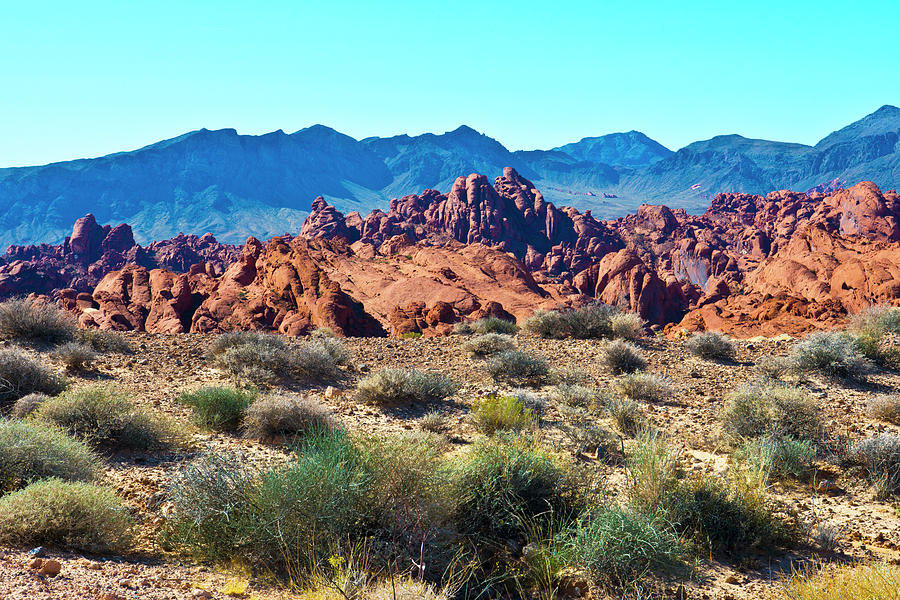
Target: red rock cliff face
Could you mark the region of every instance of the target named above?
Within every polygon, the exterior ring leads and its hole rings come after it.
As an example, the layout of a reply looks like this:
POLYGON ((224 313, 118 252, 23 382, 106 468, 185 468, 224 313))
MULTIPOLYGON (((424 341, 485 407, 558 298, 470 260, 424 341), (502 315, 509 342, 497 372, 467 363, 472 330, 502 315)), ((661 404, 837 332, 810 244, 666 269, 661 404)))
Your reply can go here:
POLYGON ((90 215, 76 223, 72 236, 61 246, 11 247, 0 270, 0 291, 14 289, 40 293, 66 286, 60 298, 87 326, 169 332, 261 329, 298 334, 326 325, 346 335, 377 335, 422 332, 428 335, 447 333, 456 321, 490 315, 522 319, 537 309, 576 304, 594 299, 636 311, 651 323, 671 330, 721 329, 741 336, 802 332, 839 323, 848 313, 875 302, 900 302, 900 198, 867 182, 826 194, 779 191, 763 196, 720 193, 702 216, 643 204, 635 214, 613 221, 597 221, 588 213, 547 203, 533 184, 508 167, 492 184, 478 173, 458 178, 447 194, 432 190, 391 201, 388 211, 344 215, 319 197, 298 237, 277 237, 264 244, 252 238, 241 248, 222 246, 209 236, 181 236, 143 248, 135 245, 128 226, 100 227, 90 215))

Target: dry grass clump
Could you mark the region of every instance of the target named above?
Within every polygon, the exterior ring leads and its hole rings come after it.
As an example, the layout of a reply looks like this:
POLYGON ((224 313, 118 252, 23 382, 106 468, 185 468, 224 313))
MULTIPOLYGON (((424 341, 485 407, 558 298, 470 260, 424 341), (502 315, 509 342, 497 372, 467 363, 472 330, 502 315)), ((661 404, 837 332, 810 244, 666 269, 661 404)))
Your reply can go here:
POLYGON ((792 370, 791 360, 786 357, 779 357, 767 355, 760 357, 754 366, 756 371, 763 377, 774 380, 780 380, 792 370))
POLYGON ((647 427, 647 419, 638 403, 631 399, 622 397, 617 395, 610 395, 607 399, 604 408, 607 413, 611 416, 622 433, 629 436, 635 436, 640 431, 647 427))
POLYGON ((47 479, 33 483, 21 490, 0 497, 0 543, 19 546, 31 547, 41 545, 92 552, 121 551, 129 545, 132 522, 126 508, 111 490, 84 482, 68 482, 57 479, 47 479))
POLYGON ((429 411, 419 419, 419 427, 424 431, 436 434, 442 434, 447 432, 450 426, 449 424, 448 417, 443 413, 439 411, 429 411))
POLYGON ((523 324, 524 329, 541 337, 554 339, 573 338, 580 339, 609 338, 614 337, 612 318, 622 312, 616 307, 599 303, 592 303, 578 308, 546 311, 539 310, 523 324))
POLYGON ((511 336, 503 334, 493 333, 488 333, 473 338, 469 340, 463 345, 463 349, 471 356, 482 357, 495 354, 515 349, 515 344, 511 336))
POLYGON ((597 389, 578 384, 561 383, 553 387, 552 394, 552 398, 563 405, 581 408, 591 408, 599 402, 601 398, 601 394, 597 389))
POLYGON ((606 344, 603 348, 602 361, 605 366, 614 374, 623 374, 632 373, 643 369, 647 366, 647 362, 640 350, 632 343, 620 340, 616 340, 606 344))
POLYGON ((706 360, 725 361, 733 360, 736 354, 735 346, 728 337, 721 333, 713 331, 707 331, 700 333, 696 333, 685 342, 685 347, 693 354, 706 360))
POLYGON ((133 351, 132 347, 124 336, 119 332, 94 329, 78 329, 76 335, 76 340, 98 352, 128 353, 133 351))
POLYGON ((900 354, 898 343, 900 339, 900 308, 886 305, 879 305, 870 307, 852 316, 848 328, 849 334, 853 337, 857 349, 867 358, 879 364, 891 363, 896 364, 900 354))
POLYGON ((0 494, 23 487, 37 480, 54 477, 69 481, 93 481, 97 476, 100 459, 86 444, 69 436, 63 431, 53 426, 41 423, 16 420, 0 420, 0 494))
POLYGON ((45 401, 50 397, 42 393, 33 393, 22 397, 15 401, 9 414, 9 417, 15 419, 25 419, 31 414, 45 401))
POLYGON ((231 387, 204 386, 198 389, 184 392, 179 396, 178 401, 193 408, 194 422, 200 427, 208 430, 221 431, 230 431, 236 429, 240 424, 244 411, 256 397, 254 393, 231 387))
POLYGON ((784 587, 782 594, 785 600, 897 600, 900 587, 900 565, 876 564, 866 564, 830 566, 820 570, 795 574, 784 587))
POLYGON ((531 355, 522 351, 512 350, 493 355, 487 362, 486 367, 488 372, 495 381, 509 383, 515 385, 540 385, 547 379, 549 372, 549 365, 543 357, 531 355))
POLYGON ((440 374, 412 369, 389 369, 383 369, 359 382, 357 388, 357 400, 365 404, 384 406, 393 406, 415 402, 427 403, 440 401, 456 393, 458 386, 454 381, 440 374))
POLYGON ((33 300, 12 299, 0 303, 0 338, 16 342, 58 344, 70 341, 75 337, 76 327, 73 319, 54 305, 44 302, 33 300))
POLYGON ((646 324, 638 314, 630 312, 620 312, 613 314, 610 318, 610 323, 611 333, 614 338, 633 341, 643 337, 644 329, 646 324))
POLYGON ((529 408, 519 399, 513 396, 490 394, 475 401, 472 410, 473 421, 478 430, 488 435, 492 435, 499 431, 520 430, 534 425, 536 418, 533 410, 529 408))
POLYGON ((637 372, 622 376, 615 385, 619 393, 630 399, 651 403, 661 402, 672 398, 676 391, 674 386, 668 378, 653 373, 637 372))
POLYGON ((96 353, 91 347, 79 342, 66 342, 55 349, 52 356, 62 364, 68 372, 73 373, 83 372, 91 369, 97 357, 96 353))
POLYGON ((248 437, 260 440, 272 440, 276 438, 302 435, 315 430, 336 428, 337 426, 330 413, 325 407, 313 400, 299 396, 280 394, 259 398, 246 409, 244 420, 244 428, 248 437))
POLYGON ((615 435, 610 431, 599 424, 596 414, 579 407, 562 406, 560 411, 564 418, 563 422, 558 425, 575 447, 577 452, 591 452, 599 454, 601 449, 607 449, 615 440, 615 435))
POLYGON ((27 354, 17 349, 0 349, 0 408, 22 397, 32 393, 57 394, 65 388, 65 381, 41 363, 32 358, 27 354))
POLYGON ((56 425, 78 438, 85 439, 92 445, 109 449, 142 449, 167 446, 177 441, 179 435, 173 423, 137 406, 122 392, 112 385, 94 384, 70 390, 44 401, 34 413, 33 418, 56 425))
POLYGON ((793 369, 799 373, 816 373, 853 380, 863 380, 872 369, 872 363, 860 353, 858 346, 852 337, 845 332, 816 332, 811 334, 805 339, 794 344, 789 355, 793 369))
POLYGON ((868 411, 871 416, 880 420, 898 425, 900 425, 900 394, 878 395, 869 400, 868 411))
POLYGON ((817 404, 802 389, 764 381, 759 383, 747 385, 729 393, 725 398, 726 403, 721 416, 724 432, 734 440, 745 438, 789 438, 814 441, 821 439, 823 428, 821 412, 817 404))
POLYGON ((885 497, 894 493, 900 492, 900 435, 882 434, 863 439, 853 446, 851 457, 867 471, 870 481, 875 487, 879 497, 885 497))
POLYGON ((739 462, 747 462, 752 468, 768 473, 777 479, 790 478, 805 480, 811 475, 813 467, 813 461, 816 455, 816 446, 809 440, 771 437, 760 439, 748 439, 736 450, 733 456, 739 462))
POLYGON ((507 335, 515 335, 519 329, 518 325, 513 321, 509 321, 495 317, 488 317, 472 322, 461 322, 456 324, 453 330, 455 334, 464 335, 476 334, 483 335, 493 333, 507 335))
POLYGON ((284 379, 293 377, 308 382, 328 381, 337 377, 339 373, 338 365, 346 363, 350 355, 339 338, 321 334, 296 349, 291 347, 282 336, 257 332, 233 332, 219 335, 211 345, 208 354, 217 366, 228 372, 237 379, 259 385, 272 385, 284 379))

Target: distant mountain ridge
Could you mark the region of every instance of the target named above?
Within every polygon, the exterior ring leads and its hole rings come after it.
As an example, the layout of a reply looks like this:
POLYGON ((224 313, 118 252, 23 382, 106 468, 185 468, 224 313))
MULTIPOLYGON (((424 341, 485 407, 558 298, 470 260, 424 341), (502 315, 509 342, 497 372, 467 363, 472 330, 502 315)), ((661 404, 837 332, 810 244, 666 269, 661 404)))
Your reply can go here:
POLYGON ((180 232, 200 234, 210 231, 221 241, 237 243, 252 235, 262 238, 299 230, 316 196, 321 195, 343 212, 385 207, 390 200, 430 188, 448 191, 459 173, 483 173, 493 178, 509 165, 540 188, 548 202, 591 210, 597 218, 615 218, 634 211, 641 202, 661 203, 699 213, 717 192, 764 193, 773 189, 803 190, 871 179, 884 190, 900 187, 900 108, 887 105, 810 146, 725 135, 693 143, 675 152, 637 131, 588 138, 553 149, 511 152, 499 142, 465 125, 447 133, 356 139, 319 124, 290 134, 278 131, 259 136, 241 135, 232 129, 194 131, 129 152, 39 166, 0 169, 0 245, 61 242, 75 219, 91 211, 101 223, 130 222, 143 237, 138 242, 169 238, 180 232))

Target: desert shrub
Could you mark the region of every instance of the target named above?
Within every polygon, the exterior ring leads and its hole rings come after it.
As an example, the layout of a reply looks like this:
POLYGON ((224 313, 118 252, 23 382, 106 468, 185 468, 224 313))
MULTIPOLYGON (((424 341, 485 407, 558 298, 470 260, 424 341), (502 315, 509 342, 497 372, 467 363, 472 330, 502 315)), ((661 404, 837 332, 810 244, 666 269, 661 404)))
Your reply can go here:
POLYGON ((383 369, 359 382, 357 388, 357 398, 361 403, 383 406, 391 406, 416 402, 424 403, 440 401, 456 393, 458 386, 454 381, 437 373, 421 371, 414 369, 383 369))
POLYGON ((502 319, 495 317, 488 317, 476 321, 471 324, 473 333, 482 335, 492 333, 510 335, 515 335, 519 328, 515 322, 502 319))
POLYGON ((453 513, 453 519, 462 534, 474 536, 479 544, 503 541, 522 534, 522 522, 547 514, 566 515, 579 509, 581 500, 577 493, 578 485, 570 467, 553 455, 519 436, 502 435, 482 439, 466 454, 458 459, 452 470, 450 494, 458 500, 453 513))
POLYGON ((543 357, 531 355, 521 351, 513 350, 500 353, 493 356, 487 361, 486 367, 488 372, 495 381, 523 385, 538 385, 545 381, 549 372, 548 362, 543 357))
POLYGON ((515 347, 513 340, 509 335, 493 333, 488 333, 468 340, 463 346, 464 351, 473 356, 482 357, 506 351, 513 350, 515 347))
POLYGON ((645 323, 638 314, 629 312, 623 312, 619 313, 614 313, 610 318, 610 323, 611 333, 614 338, 632 341, 641 338, 644 332, 645 323))
POLYGON ((483 433, 491 435, 499 431, 518 430, 531 426, 535 423, 535 416, 533 411, 525 406, 521 400, 513 396, 491 394, 475 401, 472 411, 474 423, 477 429, 483 433))
POLYGON ((872 367, 871 362, 860 353, 856 344, 851 336, 843 332, 814 332, 803 340, 795 343, 790 352, 790 358, 793 369, 800 373, 817 373, 854 380, 864 379, 872 367))
POLYGON ((86 444, 70 437, 64 432, 52 426, 40 423, 15 420, 0 420, 0 493, 20 488, 40 479, 55 477, 69 481, 92 481, 98 474, 99 459, 86 444))
POLYGON ((552 397, 561 404, 574 407, 585 408, 591 408, 600 401, 601 395, 597 389, 577 384, 561 383, 554 386, 552 393, 552 397))
POLYGON ((895 424, 900 426, 900 395, 896 394, 882 395, 876 396, 869 401, 868 406, 868 411, 871 416, 880 420, 895 424))
POLYGON ((783 600, 848 600, 852 599, 879 600, 897 600, 897 592, 900 588, 900 566, 876 563, 830 566, 820 570, 795 574, 784 587, 782 594, 783 600))
POLYGON ((16 400, 11 409, 9 414, 10 418, 17 419, 25 419, 31 414, 45 401, 50 397, 42 393, 32 393, 16 400))
POLYGON ((546 402, 542 396, 532 390, 524 388, 516 388, 511 390, 508 395, 517 399, 528 409, 532 411, 537 417, 545 410, 546 402))
POLYGON ((614 374, 632 373, 645 368, 648 363, 640 351, 635 345, 625 341, 620 340, 616 340, 606 344, 603 349, 602 360, 603 364, 614 374))
POLYGON ((320 335, 315 337, 312 341, 301 347, 313 348, 322 351, 331 357, 333 363, 337 365, 343 365, 347 363, 350 357, 349 353, 344 344, 340 339, 335 336, 320 335))
POLYGON ((755 370, 763 377, 774 380, 778 380, 782 378, 791 371, 792 366, 790 360, 786 357, 779 357, 767 355, 762 357, 755 363, 755 370))
POLYGON ((821 437, 823 428, 820 410, 816 403, 802 389, 766 382, 761 382, 744 386, 726 395, 724 408, 721 416, 724 432, 733 439, 770 437, 775 438, 791 437, 795 439, 816 441, 821 437))
POLYGON ((560 339, 569 337, 579 339, 606 338, 613 337, 612 318, 621 312, 618 308, 600 303, 591 303, 578 308, 548 311, 539 310, 523 324, 525 329, 542 337, 560 339))
POLYGON ((421 332, 416 331, 414 332, 405 332, 399 335, 399 338, 404 340, 417 339, 424 337, 421 332))
POLYGON ((340 340, 329 340, 324 338, 303 345, 289 353, 289 362, 288 372, 303 381, 311 383, 335 380, 339 374, 338 364, 345 363, 349 357, 340 340))
POLYGON ((69 390, 42 403, 33 416, 39 420, 57 425, 76 437, 84 439, 93 445, 113 449, 123 448, 140 449, 166 445, 176 440, 178 434, 171 423, 137 406, 125 395, 113 386, 94 384, 80 388, 69 390))
POLYGON ((653 373, 636 372, 621 377, 616 384, 617 391, 628 398, 650 403, 659 402, 671 399, 676 391, 671 381, 664 377, 653 373))
POLYGON ((637 435, 638 432, 647 427, 647 420, 641 409, 639 404, 630 398, 625 398, 618 395, 610 395, 605 402, 604 410, 613 418, 622 434, 632 436, 637 435))
POLYGON ((712 331, 708 331, 700 333, 696 333, 685 342, 685 347, 693 354, 703 359, 723 361, 733 360, 735 356, 735 349, 734 345, 728 337, 721 333, 712 331))
POLYGON ((808 440, 799 440, 787 438, 766 438, 747 440, 735 451, 735 458, 739 461, 747 461, 753 468, 767 472, 777 478, 792 478, 805 480, 811 473, 816 452, 816 447, 808 440))
POLYGON ((285 340, 277 335, 258 332, 233 332, 217 335, 210 345, 207 354, 218 367, 228 372, 236 378, 263 385, 271 384, 289 375, 293 366, 293 356, 285 340))
POLYGON ((853 337, 857 348, 863 355, 872 360, 881 363, 889 362, 896 359, 898 354, 897 337, 900 333, 900 308, 886 305, 879 305, 870 307, 852 317, 849 324, 848 330, 853 337))
POLYGON ((629 511, 620 507, 611 506, 595 508, 579 518, 571 533, 568 541, 573 565, 586 571, 595 582, 623 586, 637 581, 649 572, 671 572, 680 566, 683 552, 677 533, 671 526, 662 521, 638 512, 629 511))
POLYGON ((68 482, 57 479, 47 479, 30 484, 25 488, 0 498, 0 543, 28 547, 42 545, 93 552, 104 552, 124 549, 129 543, 132 523, 127 510, 113 492, 105 488, 82 482, 68 482))
POLYGON ((557 425, 575 447, 577 452, 596 452, 599 457, 602 451, 605 455, 610 445, 616 441, 613 433, 598 423, 595 415, 581 408, 564 406, 560 410, 565 420, 557 425))
POLYGON ((97 357, 97 355, 92 348, 79 342, 67 342, 57 347, 53 353, 53 357, 65 366, 66 370, 70 372, 81 372, 91 369, 97 357))
POLYGON ((310 337, 314 339, 337 339, 338 337, 337 333, 330 327, 325 326, 323 327, 318 327, 314 329, 310 332, 310 337))
POLYGON ((429 411, 419 419, 419 426, 424 431, 437 434, 445 433, 449 428, 449 424, 447 416, 439 411, 429 411))
POLYGON ((89 347, 98 352, 105 352, 128 353, 133 350, 125 337, 119 332, 96 329, 78 329, 75 338, 80 343, 89 347))
POLYGON ((649 515, 660 513, 664 515, 668 514, 676 503, 682 472, 678 455, 669 447, 663 434, 654 430, 644 429, 637 435, 637 442, 627 462, 629 474, 627 493, 630 504, 635 509, 649 515))
POLYGON ((883 434, 863 439, 854 445, 852 451, 852 459, 862 465, 879 495, 883 497, 900 491, 900 436, 888 434, 883 434))
POLYGON ((49 303, 31 300, 13 299, 0 303, 0 337, 16 342, 60 344, 71 340, 75 337, 76 328, 73 319, 55 306, 49 303))
POLYGON ((241 421, 244 411, 256 397, 254 393, 230 387, 223 387, 205 386, 196 390, 183 392, 178 399, 180 403, 192 407, 196 424, 205 429, 220 431, 228 431, 236 429, 241 421))
POLYGON ((332 429, 338 427, 329 411, 323 406, 313 400, 302 397, 279 394, 263 397, 254 401, 245 411, 244 428, 247 436, 258 440, 270 440, 282 436, 296 436, 319 430, 332 429))
POLYGON ((37 392, 51 395, 59 393, 65 386, 65 381, 42 364, 23 352, 13 349, 0 349, 0 408, 26 395, 37 392))

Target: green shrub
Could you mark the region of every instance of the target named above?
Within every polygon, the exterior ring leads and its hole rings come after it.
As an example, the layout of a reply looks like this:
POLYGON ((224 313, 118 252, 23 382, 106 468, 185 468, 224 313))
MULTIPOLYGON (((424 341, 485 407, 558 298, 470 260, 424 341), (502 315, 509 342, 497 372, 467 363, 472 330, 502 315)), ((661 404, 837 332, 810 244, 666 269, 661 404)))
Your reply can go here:
POLYGON ((337 426, 328 410, 320 404, 307 398, 287 395, 273 395, 258 399, 247 408, 244 420, 244 427, 247 436, 259 440, 271 440, 281 437, 303 435, 313 431, 336 428, 337 426))
POLYGON ((91 552, 119 551, 128 547, 132 522, 126 509, 111 490, 83 482, 67 482, 57 479, 45 479, 31 484, 27 487, 0 498, 0 543, 4 544, 29 547, 44 545, 91 552))
POLYGON ((626 398, 616 395, 610 395, 607 400, 604 407, 606 411, 613 419, 622 433, 631 436, 635 436, 638 432, 647 427, 647 420, 641 409, 639 404, 630 398, 626 398))
POLYGON ((0 493, 20 488, 40 479, 55 477, 69 481, 91 481, 97 477, 100 460, 87 445, 66 435, 63 431, 46 424, 16 420, 0 420, 0 493))
POLYGON ((603 349, 602 360, 603 364, 614 374, 632 373, 644 369, 648 363, 638 348, 634 345, 628 342, 620 340, 616 340, 606 344, 603 349))
POLYGON ((756 371, 763 377, 774 380, 779 380, 792 370, 792 365, 790 360, 786 357, 777 357, 767 355, 759 358, 755 365, 756 371))
POLYGON ((64 365, 67 371, 75 373, 86 371, 92 368, 93 364, 98 355, 88 346, 79 342, 66 342, 56 348, 52 355, 57 360, 64 365))
POLYGON ((502 334, 492 333, 488 333, 468 340, 463 346, 464 351, 473 356, 482 357, 514 349, 515 345, 511 336, 502 334))
POLYGON ((19 350, 11 349, 0 349, 0 409, 22 397, 37 392, 51 395, 59 393, 65 386, 65 381, 59 377, 45 366, 19 350))
POLYGON ((849 335, 843 332, 816 332, 811 334, 805 339, 794 344, 790 353, 793 369, 800 373, 819 373, 824 375, 840 377, 853 380, 861 380, 870 372, 872 367, 871 362, 860 353, 854 339, 849 335))
POLYGON ((675 389, 672 383, 666 377, 651 373, 637 372, 622 376, 615 385, 619 393, 630 399, 651 403, 661 402, 671 400, 675 393, 675 389))
POLYGON ((33 393, 22 397, 15 401, 10 411, 9 416, 14 419, 25 419, 35 411, 43 402, 47 400, 49 396, 42 393, 33 393))
POLYGON ((451 495, 457 502, 452 518, 463 534, 474 536, 479 544, 503 541, 522 534, 522 523, 548 514, 567 515, 579 509, 581 500, 577 493, 578 484, 569 465, 562 463, 553 455, 520 437, 506 435, 485 438, 477 442, 472 450, 458 459, 453 469, 451 495))
POLYGON ((599 402, 601 398, 599 391, 594 388, 576 384, 561 383, 554 386, 552 393, 552 397, 561 404, 574 407, 585 408, 591 408, 599 402))
POLYGON ((892 493, 900 492, 900 435, 883 434, 863 439, 854 445, 852 451, 852 458, 866 469, 870 480, 875 487, 879 496, 884 497, 892 493))
POLYGON ((195 424, 205 429, 219 431, 228 431, 236 429, 240 424, 244 411, 255 398, 255 394, 239 389, 228 387, 205 386, 196 390, 183 392, 178 398, 179 402, 193 408, 195 424))
POLYGON ((681 566, 683 551, 677 534, 672 527, 659 520, 637 512, 632 512, 619 507, 612 506, 596 508, 588 512, 578 520, 568 540, 573 566, 587 572, 595 582, 624 586, 637 582, 650 572, 661 573, 671 572, 681 566))
POLYGON ((739 462, 745 461, 751 464, 753 468, 770 473, 777 478, 793 478, 803 480, 807 479, 811 474, 816 453, 816 447, 808 440, 798 440, 787 438, 765 438, 745 441, 743 445, 736 450, 735 457, 739 462))
POLYGON ((521 385, 539 385, 545 381, 549 372, 548 362, 542 357, 530 355, 524 352, 513 350, 494 355, 487 361, 486 366, 488 372, 495 381, 521 385))
POLYGON ((401 334, 400 334, 399 338, 404 340, 413 339, 419 339, 424 335, 420 332, 406 332, 401 334))
POLYGON ((518 331, 518 325, 513 321, 509 321, 495 317, 488 317, 475 321, 472 325, 472 329, 474 333, 482 335, 491 333, 511 335, 515 335, 518 331))
POLYGON ((74 339, 76 329, 73 319, 55 306, 45 302, 30 300, 13 299, 0 303, 0 337, 15 342, 60 344, 74 339))
POLYGON ((888 395, 879 395, 869 400, 868 407, 868 411, 871 416, 877 419, 897 425, 900 425, 900 395, 896 394, 890 394, 888 395))
POLYGON ((472 413, 476 429, 490 436, 499 431, 516 430, 527 428, 535 423, 535 416, 533 411, 525 406, 521 400, 513 396, 490 394, 474 402, 472 413))
POLYGON ((75 338, 80 343, 89 347, 98 352, 105 352, 128 353, 134 351, 127 340, 121 333, 113 331, 107 331, 96 329, 78 329, 75 338))
POLYGON ((685 347, 693 354, 701 358, 709 360, 726 361, 734 359, 736 353, 734 345, 729 338, 721 333, 712 331, 708 331, 700 333, 696 333, 685 342, 685 347))
POLYGON ((728 394, 725 398, 725 405, 721 417, 725 433, 734 440, 741 438, 759 438, 764 437, 779 438, 790 437, 795 439, 815 441, 821 438, 823 429, 820 409, 812 399, 801 389, 764 381, 760 383, 747 385, 728 394))
POLYGON ((524 328, 528 331, 545 338, 561 339, 569 337, 579 339, 606 338, 613 337, 612 318, 621 312, 618 308, 600 303, 591 303, 579 308, 548 311, 538 310, 532 317, 525 321, 524 328))
POLYGON ((629 312, 614 313, 610 318, 611 333, 614 338, 632 341, 641 338, 644 332, 645 323, 638 314, 629 312))
POLYGON ((44 401, 34 414, 34 418, 57 425, 76 437, 87 440, 91 445, 112 449, 144 449, 167 445, 175 441, 177 434, 172 424, 135 405, 129 398, 113 386, 94 384, 68 391, 44 401))
POLYGON ((392 406, 416 402, 424 403, 440 401, 456 393, 458 385, 450 379, 436 373, 421 371, 414 369, 384 369, 360 381, 357 387, 357 398, 361 403, 383 406, 392 406))

